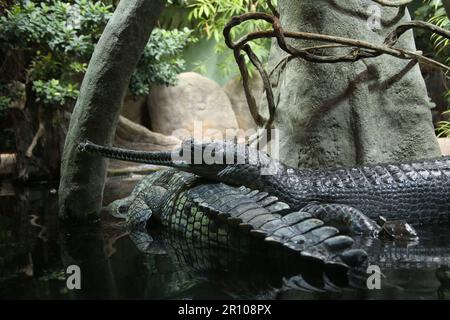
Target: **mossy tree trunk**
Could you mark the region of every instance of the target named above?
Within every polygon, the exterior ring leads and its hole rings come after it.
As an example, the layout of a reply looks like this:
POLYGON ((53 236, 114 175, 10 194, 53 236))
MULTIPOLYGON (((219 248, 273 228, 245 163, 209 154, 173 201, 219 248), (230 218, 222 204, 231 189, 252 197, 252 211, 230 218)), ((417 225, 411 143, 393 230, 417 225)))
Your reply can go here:
MULTIPOLYGON (((324 64, 307 62, 300 59, 293 59, 285 63, 279 63, 286 55, 275 42, 272 46, 269 64, 270 71, 278 65, 271 79, 274 90, 277 108, 274 126, 280 130, 280 159, 290 165, 311 168, 327 166, 345 166, 358 164, 438 156, 440 152, 431 119, 431 103, 418 65, 415 61, 403 60, 386 55, 353 63, 342 63, 324 64)), ((408 11, 397 8, 381 7, 380 28, 370 29, 368 23, 375 2, 370 0, 331 1, 327 0, 279 0, 278 5, 283 28, 287 31, 304 31, 364 40, 381 45, 388 33, 399 24, 411 20, 408 11)), ((416 50, 412 31, 408 31, 398 42, 398 46, 412 51, 416 50)), ((316 45, 302 40, 288 40, 290 44, 298 48, 316 45)), ((333 53, 339 53, 342 49, 336 48, 333 53)))
POLYGON ((59 209, 60 217, 84 221, 98 218, 101 208, 107 165, 106 160, 94 155, 82 154, 77 149, 78 143, 88 139, 100 144, 110 144, 113 139, 117 122, 120 114, 122 102, 126 93, 130 78, 155 24, 166 2, 162 0, 121 0, 111 19, 108 23, 95 49, 80 89, 80 94, 72 115, 68 132, 65 143, 61 167, 61 178, 59 190, 59 209))

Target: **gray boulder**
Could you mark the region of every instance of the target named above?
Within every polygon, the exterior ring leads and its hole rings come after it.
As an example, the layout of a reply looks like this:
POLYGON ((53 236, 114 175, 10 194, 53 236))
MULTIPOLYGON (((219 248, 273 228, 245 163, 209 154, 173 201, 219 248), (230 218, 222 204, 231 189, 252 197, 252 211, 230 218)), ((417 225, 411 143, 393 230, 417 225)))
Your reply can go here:
POLYGON ((440 147, 442 155, 446 156, 450 156, 450 138, 439 138, 438 140, 440 147))
POLYGON ((177 85, 172 87, 157 86, 152 89, 148 99, 148 104, 151 128, 154 132, 158 132, 167 135, 173 135, 179 137, 185 137, 194 135, 194 122, 200 122, 197 129, 202 130, 203 134, 202 138, 210 138, 215 136, 214 132, 219 135, 224 134, 227 129, 237 130, 238 126, 231 103, 228 97, 221 87, 215 82, 199 74, 192 72, 187 72, 179 74, 177 85))

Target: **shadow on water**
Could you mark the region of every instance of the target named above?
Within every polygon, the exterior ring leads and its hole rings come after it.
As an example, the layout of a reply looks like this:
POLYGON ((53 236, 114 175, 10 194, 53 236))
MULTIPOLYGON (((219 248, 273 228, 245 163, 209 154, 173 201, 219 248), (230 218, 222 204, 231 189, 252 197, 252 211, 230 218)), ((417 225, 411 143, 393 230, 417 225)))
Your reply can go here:
POLYGON ((383 274, 380 290, 359 289, 347 286, 346 279, 334 273, 325 273, 315 266, 308 263, 302 265, 292 264, 290 258, 268 259, 264 255, 252 254, 244 255, 191 242, 156 229, 150 232, 155 241, 146 243, 145 235, 138 248, 135 235, 131 237, 118 224, 107 219, 100 225, 78 226, 59 225, 57 218, 57 197, 54 186, 44 184, 27 188, 18 189, 4 182, 0 182, 0 298, 39 299, 113 299, 117 298, 134 299, 138 298, 161 299, 226 299, 230 298, 303 299, 371 299, 375 298, 392 299, 450 299, 450 227, 423 231, 420 242, 415 244, 384 243, 376 240, 359 239, 356 244, 366 248, 371 258, 371 263, 379 265, 383 274), (81 290, 69 290, 66 285, 66 270, 69 265, 79 265, 81 272, 81 290))

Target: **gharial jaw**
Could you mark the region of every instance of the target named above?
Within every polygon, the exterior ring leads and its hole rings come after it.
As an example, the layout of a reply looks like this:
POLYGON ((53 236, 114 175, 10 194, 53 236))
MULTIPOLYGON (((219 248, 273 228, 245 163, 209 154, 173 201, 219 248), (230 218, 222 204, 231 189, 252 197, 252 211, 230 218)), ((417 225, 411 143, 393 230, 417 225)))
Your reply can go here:
POLYGON ((271 158, 264 152, 243 144, 237 144, 231 141, 200 142, 193 139, 184 140, 181 147, 171 152, 159 152, 139 151, 120 148, 103 146, 87 141, 79 144, 78 149, 82 152, 96 153, 108 158, 126 161, 151 164, 172 167, 180 170, 198 175, 208 179, 224 181, 226 179, 228 183, 238 184, 236 180, 232 177, 233 172, 245 172, 245 177, 241 175, 240 178, 246 178, 251 181, 265 174, 275 174, 281 170, 285 170, 285 166, 278 161, 271 158))

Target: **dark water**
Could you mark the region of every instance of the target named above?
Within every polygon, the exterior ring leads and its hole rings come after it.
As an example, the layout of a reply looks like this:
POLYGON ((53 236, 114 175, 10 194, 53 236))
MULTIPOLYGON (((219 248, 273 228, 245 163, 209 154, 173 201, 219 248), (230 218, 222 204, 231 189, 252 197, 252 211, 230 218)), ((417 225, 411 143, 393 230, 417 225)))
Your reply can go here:
POLYGON ((101 225, 81 226, 58 225, 56 200, 57 196, 47 184, 19 190, 6 183, 1 183, 0 192, 0 298, 39 299, 142 298, 159 299, 208 299, 251 298, 287 299, 450 299, 449 265, 450 245, 450 227, 441 226, 419 232, 422 240, 414 244, 403 244, 363 239, 358 239, 359 245, 365 246, 371 255, 373 264, 379 265, 384 276, 381 280, 381 289, 369 290, 362 288, 348 287, 345 279, 337 286, 325 286, 323 274, 313 265, 292 266, 288 269, 289 261, 274 262, 264 257, 242 255, 224 250, 199 246, 185 240, 163 234, 156 230, 153 235, 156 241, 148 242, 135 236, 131 237, 115 224, 106 222, 101 225), (69 265, 79 265, 81 270, 81 290, 69 290, 66 285, 66 270, 69 265))

